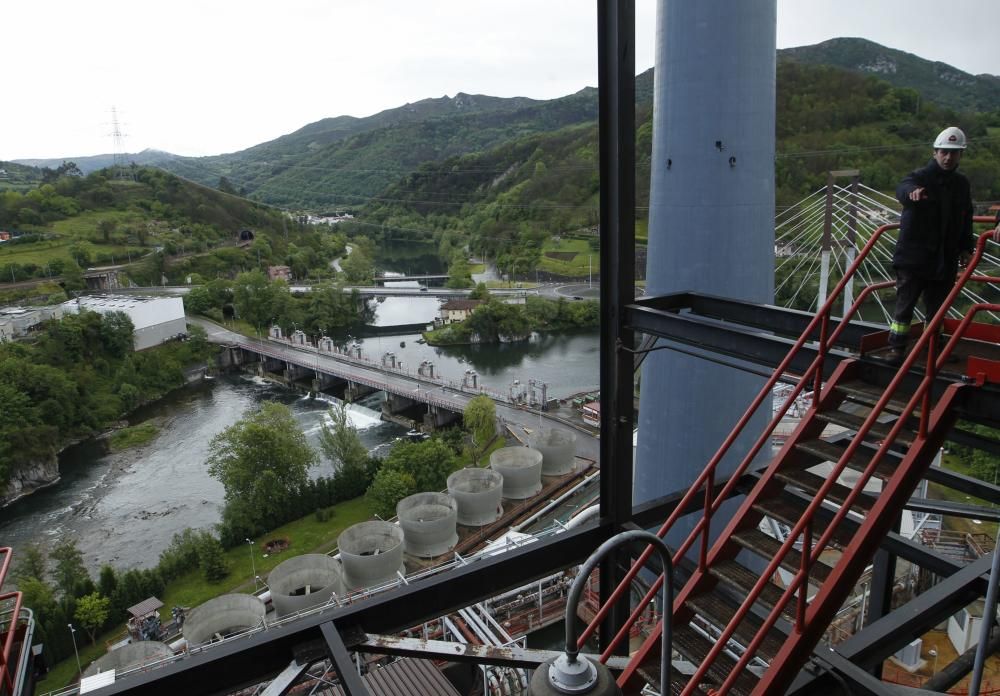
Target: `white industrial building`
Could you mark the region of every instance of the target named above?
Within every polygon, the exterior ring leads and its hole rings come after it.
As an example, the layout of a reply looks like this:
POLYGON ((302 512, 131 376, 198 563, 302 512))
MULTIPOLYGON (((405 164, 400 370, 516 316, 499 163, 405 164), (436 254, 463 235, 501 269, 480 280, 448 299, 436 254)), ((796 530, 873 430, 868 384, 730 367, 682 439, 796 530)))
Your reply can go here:
POLYGON ((66 312, 76 312, 87 310, 104 314, 112 312, 123 312, 130 318, 134 326, 134 350, 141 350, 157 345, 186 331, 186 325, 182 298, 172 297, 118 296, 114 295, 85 295, 61 305, 66 312))
POLYGON ((61 317, 63 312, 62 308, 58 306, 27 308, 17 307, 6 307, 0 308, 0 342, 10 341, 26 335, 42 323, 50 319, 57 319, 61 317))

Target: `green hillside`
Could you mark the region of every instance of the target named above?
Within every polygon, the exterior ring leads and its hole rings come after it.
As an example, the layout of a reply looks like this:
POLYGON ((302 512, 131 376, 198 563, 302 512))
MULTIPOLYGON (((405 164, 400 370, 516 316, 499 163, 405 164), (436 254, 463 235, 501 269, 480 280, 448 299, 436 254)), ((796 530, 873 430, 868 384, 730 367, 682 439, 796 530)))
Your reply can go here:
MULTIPOLYGON (((258 200, 285 207, 324 210, 361 206, 376 197, 388 186, 426 162, 488 149, 507 141, 576 124, 593 122, 597 115, 597 94, 595 88, 585 88, 574 94, 545 102, 520 98, 506 99, 459 94, 454 98, 430 99, 362 119, 342 117, 317 122, 289 135, 241 152, 212 158, 174 158, 160 165, 185 177, 215 186, 223 175, 235 189, 258 200)), ((637 77, 636 96, 638 103, 652 102, 652 70, 637 77)))
MULTIPOLYGON (((511 141, 490 150, 427 164, 396 182, 363 210, 358 231, 379 238, 435 240, 444 259, 466 244, 477 255, 483 251, 505 268, 528 278, 534 269, 555 269, 546 259, 566 261, 554 237, 576 236, 589 240, 598 218, 597 128, 590 123, 511 141)), ((781 61, 778 66, 776 183, 778 205, 792 204, 824 185, 828 169, 860 168, 865 184, 890 192, 905 173, 923 164, 930 155, 930 141, 943 124, 959 124, 974 142, 961 166, 971 181, 976 200, 1000 200, 1000 113, 957 113, 920 99, 913 89, 897 88, 877 78, 827 66, 781 61)), ((637 222, 641 229, 647 213, 651 138, 651 107, 642 105, 637 111, 637 222)))
POLYGON ((301 263, 298 257, 310 251, 306 265, 324 265, 332 252, 317 235, 281 211, 190 182, 160 170, 137 168, 132 179, 117 179, 106 169, 86 176, 63 175, 25 192, 0 191, 0 228, 16 232, 17 238, 0 246, 0 283, 63 275, 80 284, 80 268, 111 264, 129 264, 128 273, 136 282, 158 284, 164 274, 175 280, 196 272, 208 278, 225 277, 269 263, 301 263), (242 230, 250 230, 255 238, 250 245, 237 245, 242 230))
POLYGON ((858 38, 836 38, 815 45, 783 49, 778 52, 779 59, 814 65, 826 65, 877 77, 896 87, 910 88, 920 93, 922 99, 958 110, 989 111, 1000 109, 1000 76, 986 74, 974 76, 941 62, 929 61, 912 54, 889 48, 867 40, 858 38))
MULTIPOLYGON (((262 186, 290 168, 315 167, 315 155, 327 149, 334 159, 338 151, 330 146, 379 129, 395 129, 430 120, 458 118, 476 114, 513 112, 539 102, 525 98, 504 98, 460 93, 453 97, 432 98, 386 110, 365 118, 346 116, 323 119, 276 139, 238 152, 209 157, 191 158, 171 156, 158 162, 159 166, 205 184, 215 186, 221 177, 226 177, 236 189, 249 194, 256 193, 262 186)), ((279 202, 261 194, 260 199, 273 203, 279 202)), ((319 157, 319 163, 324 164, 325 157, 319 157)))

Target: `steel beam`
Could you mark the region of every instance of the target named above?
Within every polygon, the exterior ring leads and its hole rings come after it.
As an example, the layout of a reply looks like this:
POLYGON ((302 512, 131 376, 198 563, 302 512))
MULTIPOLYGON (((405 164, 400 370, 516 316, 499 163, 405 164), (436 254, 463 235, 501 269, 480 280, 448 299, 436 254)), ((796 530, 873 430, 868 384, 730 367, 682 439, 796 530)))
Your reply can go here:
POLYGON ((321 631, 328 648, 329 654, 336 670, 342 688, 348 696, 369 696, 369 693, 357 671, 357 667, 351 658, 341 637, 332 621, 328 621, 320 626, 321 631))
MULTIPOLYGON (((635 21, 634 0, 598 0, 598 41, 600 224, 601 250, 600 264, 601 350, 600 358, 601 416, 600 468, 601 473, 600 514, 616 534, 631 517, 632 487, 633 356, 624 349, 633 346, 633 332, 623 323, 623 308, 635 295, 634 263, 635 243, 635 135, 634 131, 635 21)), ((600 568, 600 599, 604 604, 624 577, 625 551, 619 551, 606 557, 600 568)), ((624 624, 629 609, 626 603, 615 607, 600 628, 599 641, 606 645, 624 624)))
POLYGON ((431 578, 427 578, 351 605, 330 610, 199 651, 157 669, 129 676, 99 691, 94 695, 133 694, 137 696, 208 695, 258 683, 279 673, 305 644, 325 641, 320 626, 332 620, 337 628, 358 626, 371 633, 394 633, 411 627, 584 561, 591 551, 610 537, 610 525, 602 522, 594 526, 568 531, 549 539, 539 541, 494 557, 480 560, 431 578))
POLYGON ((943 500, 920 498, 911 498, 903 508, 919 512, 952 516, 970 519, 976 519, 994 522, 1000 522, 1000 509, 977 505, 972 505, 943 500))
MULTIPOLYGON (((933 587, 836 646, 836 656, 848 661, 863 671, 872 668, 933 626, 983 595, 993 556, 984 556, 959 570, 933 587)), ((803 672, 787 692, 789 696, 801 696, 824 692, 817 678, 803 672)), ((827 676, 821 684, 830 685, 836 683, 827 676)), ((827 654, 819 651, 819 656, 826 660, 827 654)))
MULTIPOLYGON (((564 654, 562 651, 542 650, 523 648, 517 645, 502 646, 478 645, 386 635, 367 635, 365 640, 355 645, 354 649, 359 652, 455 662, 471 662, 477 664, 488 664, 519 668, 536 669, 544 662, 564 654)), ((627 663, 626 657, 613 656, 604 664, 614 671, 621 671, 627 663)), ((595 661, 599 661, 599 655, 585 655, 595 661)))

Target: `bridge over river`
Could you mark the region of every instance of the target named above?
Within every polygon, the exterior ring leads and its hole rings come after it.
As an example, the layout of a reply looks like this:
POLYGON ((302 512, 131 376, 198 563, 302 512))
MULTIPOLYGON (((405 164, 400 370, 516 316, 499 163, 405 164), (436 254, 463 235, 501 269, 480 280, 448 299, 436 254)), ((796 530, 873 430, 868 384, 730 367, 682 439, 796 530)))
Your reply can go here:
POLYGON ((316 392, 342 386, 347 399, 376 391, 386 393, 382 411, 388 415, 400 413, 413 414, 422 403, 428 408, 422 416, 425 424, 434 427, 459 419, 470 400, 481 393, 494 399, 498 420, 512 428, 533 430, 543 427, 573 428, 577 431, 577 456, 598 461, 599 442, 591 433, 568 421, 544 412, 511 403, 509 396, 478 384, 474 386, 436 376, 418 374, 407 367, 382 365, 358 356, 340 352, 317 350, 311 346, 294 346, 282 341, 252 339, 202 319, 188 317, 189 322, 196 323, 205 328, 210 341, 226 346, 228 353, 226 357, 231 363, 246 366, 256 363, 259 370, 282 375, 290 382, 307 380, 316 392))

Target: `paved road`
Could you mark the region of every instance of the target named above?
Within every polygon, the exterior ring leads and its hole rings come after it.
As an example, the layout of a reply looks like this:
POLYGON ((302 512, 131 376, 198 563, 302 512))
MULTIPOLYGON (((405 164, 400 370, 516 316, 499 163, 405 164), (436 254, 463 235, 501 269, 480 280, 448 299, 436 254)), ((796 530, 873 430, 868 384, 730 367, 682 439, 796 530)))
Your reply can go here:
POLYGON ((210 341, 223 344, 238 344, 250 350, 321 372, 363 384, 379 390, 391 392, 413 400, 432 404, 461 414, 470 400, 482 392, 494 398, 498 418, 512 426, 536 430, 540 427, 571 428, 577 433, 577 455, 598 461, 599 443, 596 437, 563 420, 554 418, 544 413, 510 405, 503 394, 463 387, 460 383, 438 378, 431 379, 405 370, 387 369, 376 363, 339 354, 318 353, 311 349, 301 349, 273 341, 252 339, 200 318, 188 317, 188 322, 200 325, 206 330, 210 341))

